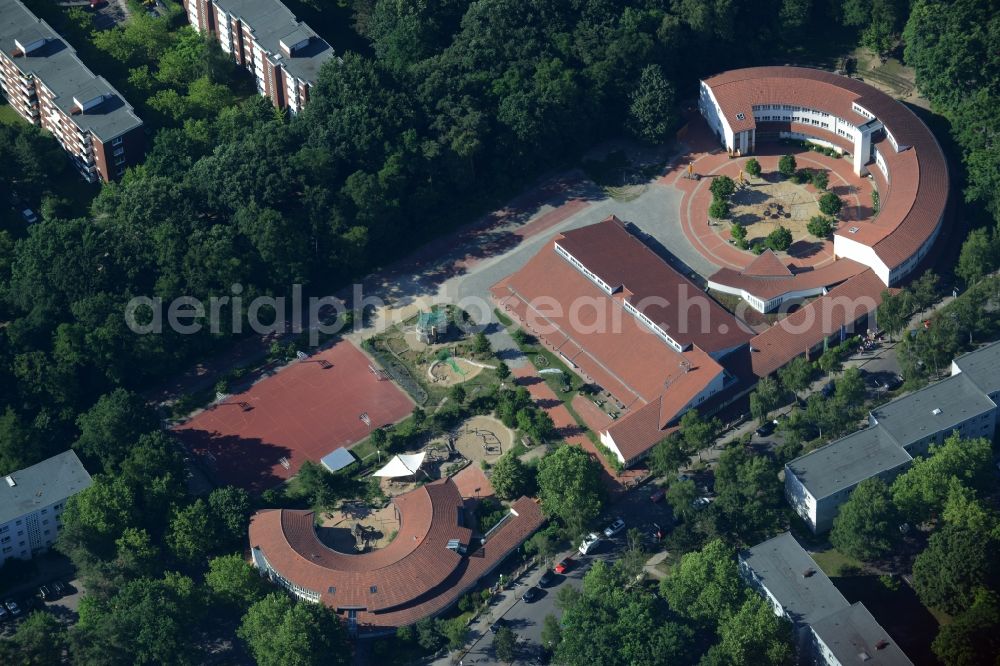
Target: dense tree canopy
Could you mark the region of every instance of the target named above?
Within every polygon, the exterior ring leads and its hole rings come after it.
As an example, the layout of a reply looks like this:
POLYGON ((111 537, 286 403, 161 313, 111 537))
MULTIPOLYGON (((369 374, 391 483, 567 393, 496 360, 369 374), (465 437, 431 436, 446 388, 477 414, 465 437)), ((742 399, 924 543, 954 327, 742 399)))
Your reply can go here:
POLYGON ((834 522, 830 537, 831 543, 841 552, 858 559, 869 561, 883 556, 891 552, 897 540, 900 521, 888 487, 880 478, 874 477, 863 481, 855 488, 847 502, 842 505, 834 522))
POLYGON ((586 525, 597 518, 603 506, 605 491, 600 479, 601 469, 600 463, 584 450, 576 446, 564 445, 539 461, 537 478, 539 495, 543 509, 547 514, 559 517, 573 532, 580 533, 586 525))

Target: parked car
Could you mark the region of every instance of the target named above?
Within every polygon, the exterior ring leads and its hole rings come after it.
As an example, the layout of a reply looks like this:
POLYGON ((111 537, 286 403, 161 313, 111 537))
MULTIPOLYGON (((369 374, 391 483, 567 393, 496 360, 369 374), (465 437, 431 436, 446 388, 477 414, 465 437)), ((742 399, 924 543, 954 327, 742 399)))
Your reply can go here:
POLYGON ((654 542, 662 541, 665 537, 665 532, 663 528, 657 523, 653 523, 650 530, 650 536, 654 542))
POLYGON ((0 604, 0 622, 2 622, 8 619, 9 619, 9 614, 3 605, 4 604, 0 604))
POLYGON ((57 597, 61 597, 66 595, 70 593, 69 586, 59 581, 54 581, 52 584, 52 591, 57 597))
POLYGON ((586 555, 594 549, 595 549, 600 541, 600 536, 596 533, 589 533, 583 540, 578 549, 581 555, 586 555))
POLYGON ((574 559, 567 557, 562 560, 554 566, 554 571, 559 574, 565 574, 568 570, 572 568, 574 564, 574 559))
POLYGON ((38 595, 42 601, 48 601, 53 599, 54 595, 50 588, 46 585, 41 585, 38 589, 38 595))
POLYGON ((666 490, 661 487, 655 490, 651 493, 650 498, 650 502, 657 503, 663 500, 665 497, 666 490))
POLYGON ((503 618, 499 618, 490 625, 490 632, 495 634, 499 629, 507 625, 507 621, 503 618))
POLYGON ((604 536, 609 539, 611 538, 625 528, 625 521, 619 517, 610 525, 604 529, 604 536))
POLYGON ((36 214, 30 209, 24 209, 20 212, 22 217, 26 223, 31 224, 38 222, 38 218, 36 214))
POLYGON ((527 589, 522 596, 522 600, 526 603, 531 603, 536 600, 540 597, 541 593, 540 588, 533 586, 527 589))
POLYGON ((774 432, 775 428, 775 424, 771 421, 762 424, 757 428, 755 432, 758 436, 763 437, 768 436, 774 432))
POLYGON ((821 390, 823 396, 829 398, 834 394, 835 390, 835 383, 831 380, 824 385, 821 390))
POLYGON ((886 385, 889 391, 895 390, 901 386, 904 380, 901 376, 897 374, 892 376, 887 380, 886 385))
POLYGON ((6 601, 4 603, 9 613, 14 617, 17 617, 21 615, 22 611, 18 604, 14 600, 10 599, 6 601))
POLYGON ((695 499, 692 503, 692 507, 699 509, 706 507, 711 503, 712 499, 706 496, 702 496, 695 499))
POLYGON ((555 582, 555 574, 551 569, 547 569, 542 575, 539 580, 538 584, 542 587, 547 587, 551 585, 555 582))

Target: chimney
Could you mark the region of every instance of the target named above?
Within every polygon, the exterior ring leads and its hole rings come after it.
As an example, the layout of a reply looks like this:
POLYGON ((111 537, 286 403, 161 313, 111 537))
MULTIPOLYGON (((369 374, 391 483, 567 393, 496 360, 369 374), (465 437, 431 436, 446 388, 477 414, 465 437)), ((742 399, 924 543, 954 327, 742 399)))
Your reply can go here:
POLYGON ((882 650, 889 646, 890 643, 885 639, 880 639, 876 644, 876 649, 878 650, 882 650))
POLYGON ((809 568, 805 570, 804 570, 802 574, 804 578, 808 578, 812 576, 817 572, 814 568, 809 568))

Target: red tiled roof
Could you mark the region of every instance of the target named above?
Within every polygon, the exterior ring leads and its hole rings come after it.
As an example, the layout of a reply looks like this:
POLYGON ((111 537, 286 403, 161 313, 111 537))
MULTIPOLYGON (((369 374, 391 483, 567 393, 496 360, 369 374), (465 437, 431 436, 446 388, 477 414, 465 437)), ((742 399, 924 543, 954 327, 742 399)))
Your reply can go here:
POLYGON ((849 259, 841 259, 819 268, 790 273, 787 277, 762 277, 754 275, 748 275, 749 267, 743 271, 737 271, 723 267, 709 278, 710 282, 741 289, 763 300, 769 300, 788 293, 799 291, 809 291, 838 284, 866 270, 864 265, 849 259))
POLYGON ((470 544, 471 530, 459 525, 463 499, 452 479, 441 479, 394 499, 400 515, 400 530, 393 542, 381 550, 359 555, 339 553, 328 548, 319 541, 314 526, 313 512, 276 509, 260 511, 252 517, 249 532, 251 547, 260 550, 272 568, 288 581, 300 587, 320 593, 323 603, 338 610, 358 609, 358 623, 375 627, 390 627, 408 624, 446 608, 542 524, 544 519, 535 502, 523 497, 511 506, 519 514, 508 519, 492 534, 485 545, 470 544), (469 553, 464 556, 445 547, 451 538, 469 546, 469 553))
MULTIPOLYGON (((751 336, 742 330, 738 321, 695 286, 687 297, 699 325, 710 329, 701 337, 697 331, 686 333, 694 343, 685 353, 676 351, 625 310, 621 294, 609 295, 554 250, 554 244, 548 244, 520 270, 491 288, 500 306, 549 347, 572 362, 587 379, 601 385, 625 405, 627 412, 609 428, 626 461, 639 456, 664 436, 663 429, 724 371, 720 365, 700 346, 704 337, 721 350, 751 336)), ((638 253, 631 241, 623 245, 621 233, 632 238, 619 220, 613 218, 580 230, 603 227, 608 235, 567 233, 554 240, 610 285, 638 285, 637 292, 652 296, 653 276, 663 275, 667 286, 685 279, 645 249, 638 253), (634 280, 623 270, 607 265, 607 256, 626 267, 640 265, 639 278, 634 280), (591 244, 602 237, 603 259, 594 267, 582 258, 592 259, 597 252, 591 244), (650 267, 649 257, 653 257, 662 267, 650 267), (574 239, 570 244, 562 242, 567 236, 574 239), (623 254, 621 245, 634 251, 623 254)), ((681 316, 661 313, 654 321, 669 319, 680 329, 681 316)), ((657 305, 657 311, 669 309, 657 305)))
POLYGON ((695 344, 710 354, 731 349, 746 343, 750 336, 733 316, 712 299, 706 296, 700 288, 670 266, 627 229, 625 224, 614 215, 599 223, 568 231, 556 237, 555 242, 562 247, 614 289, 620 289, 617 297, 631 303, 682 345, 695 344), (680 307, 689 303, 703 312, 704 326, 692 327, 686 319, 692 308, 680 307))
POLYGON ((842 326, 850 326, 859 318, 873 311, 881 302, 881 294, 887 288, 869 268, 833 289, 828 294, 809 303, 751 340, 751 356, 754 373, 760 377, 767 376, 796 357, 809 351, 821 343, 827 337, 840 331, 842 326))
POLYGON ((745 275, 759 277, 784 277, 793 275, 791 271, 777 256, 770 248, 766 249, 740 272, 745 275))
MULTIPOLYGON (((730 71, 705 79, 730 125, 737 131, 756 127, 752 107, 761 104, 792 104, 826 111, 858 125, 869 120, 853 111, 852 104, 856 103, 874 115, 894 137, 901 151, 897 153, 886 138, 875 142, 886 161, 890 180, 888 190, 880 192, 880 212, 873 222, 863 225, 855 235, 846 230, 837 230, 837 235, 871 246, 882 261, 892 270, 914 255, 938 228, 947 203, 949 180, 947 165, 936 138, 911 110, 893 98, 859 81, 818 70, 793 67, 758 67, 730 71), (736 120, 738 113, 744 114, 745 121, 736 120)), ((843 140, 828 131, 808 124, 799 131, 794 122, 792 130, 819 134, 824 138, 843 146, 843 140)))

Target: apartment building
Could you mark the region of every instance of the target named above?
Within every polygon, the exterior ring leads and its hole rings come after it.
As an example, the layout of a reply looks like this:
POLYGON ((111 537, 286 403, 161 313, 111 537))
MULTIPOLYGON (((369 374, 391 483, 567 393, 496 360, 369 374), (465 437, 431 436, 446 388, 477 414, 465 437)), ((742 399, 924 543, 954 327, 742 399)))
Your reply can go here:
POLYGON ((297 18, 279 0, 184 0, 189 22, 200 32, 208 32, 217 38, 221 48, 255 76, 259 94, 269 98, 276 107, 296 113, 308 102, 311 88, 316 82, 320 68, 335 56, 331 46, 297 18))
POLYGON ((829 530, 842 505, 861 481, 878 476, 889 483, 909 466, 914 458, 928 455, 931 445, 940 444, 955 431, 963 438, 994 437, 999 418, 996 399, 1000 394, 1000 381, 996 377, 996 368, 1000 366, 1000 342, 955 359, 950 377, 880 406, 870 413, 868 427, 817 449, 786 464, 785 469, 785 494, 790 504, 816 533, 829 530))
POLYGON ((44 22, 33 15, 20 0, 0 0, 0 88, 9 103, 25 120, 50 132, 68 153, 76 167, 88 182, 116 180, 125 173, 126 168, 139 162, 144 154, 145 142, 142 122, 121 95, 104 78, 94 75, 79 59, 74 49, 44 22))
POLYGON ((74 451, 69 450, 34 465, 7 475, 0 481, 0 567, 11 558, 28 559, 49 549, 54 542, 61 526, 60 518, 67 499, 91 485, 91 478, 74 451))
POLYGON ((742 577, 770 603, 775 614, 789 621, 793 627, 793 636, 800 663, 828 666, 846 666, 856 664, 875 666, 912 666, 912 662, 861 602, 849 603, 813 559, 788 532, 739 553, 739 570, 742 577))

